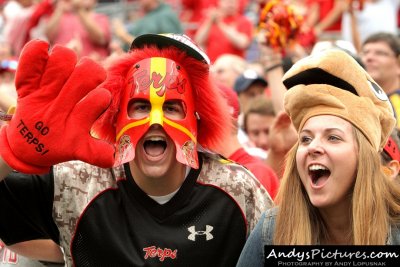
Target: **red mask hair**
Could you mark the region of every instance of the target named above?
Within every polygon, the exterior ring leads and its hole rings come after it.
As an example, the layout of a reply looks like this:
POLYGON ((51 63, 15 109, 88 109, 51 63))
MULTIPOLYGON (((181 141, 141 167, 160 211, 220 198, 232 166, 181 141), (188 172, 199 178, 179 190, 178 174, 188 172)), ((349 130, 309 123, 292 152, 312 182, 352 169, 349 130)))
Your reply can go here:
MULTIPOLYGON (((188 80, 192 91, 194 106, 193 111, 200 115, 197 124, 197 142, 196 147, 192 148, 196 151, 198 144, 207 149, 214 150, 220 147, 224 138, 229 132, 231 127, 229 109, 225 100, 217 88, 211 83, 209 75, 209 66, 204 62, 194 58, 178 48, 170 47, 160 49, 153 46, 139 49, 134 49, 127 54, 118 59, 109 69, 107 79, 101 86, 109 90, 112 94, 112 102, 109 108, 106 112, 96 123, 93 128, 96 135, 100 138, 116 144, 117 130, 116 126, 118 117, 120 113, 126 111, 120 111, 124 88, 126 87, 128 74, 137 63, 143 60, 158 57, 172 60, 187 72, 185 76, 188 80)), ((184 163, 190 166, 194 167, 195 165, 184 163)), ((178 161, 182 162, 179 158, 177 154, 178 161)), ((174 141, 174 137, 170 136, 174 141)))

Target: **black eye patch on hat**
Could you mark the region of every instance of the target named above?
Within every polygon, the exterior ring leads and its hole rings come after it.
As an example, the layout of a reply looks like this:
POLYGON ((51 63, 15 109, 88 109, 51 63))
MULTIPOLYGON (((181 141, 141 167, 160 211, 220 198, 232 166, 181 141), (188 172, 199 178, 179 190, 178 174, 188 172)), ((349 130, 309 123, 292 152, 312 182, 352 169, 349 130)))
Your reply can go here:
POLYGON ((291 77, 290 77, 283 81, 285 87, 289 89, 296 85, 301 84, 305 85, 316 84, 326 84, 331 85, 350 92, 358 96, 358 94, 355 88, 350 84, 346 81, 338 77, 331 74, 320 68, 311 68, 297 74, 291 77))

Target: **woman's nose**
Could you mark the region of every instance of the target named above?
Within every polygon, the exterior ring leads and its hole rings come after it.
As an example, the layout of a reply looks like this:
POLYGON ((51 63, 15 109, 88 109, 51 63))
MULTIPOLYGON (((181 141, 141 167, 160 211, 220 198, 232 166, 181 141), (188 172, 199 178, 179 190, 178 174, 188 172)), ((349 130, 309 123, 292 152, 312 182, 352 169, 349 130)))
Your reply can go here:
POLYGON ((309 144, 307 148, 310 155, 322 154, 323 153, 323 149, 322 144, 319 139, 314 138, 309 144))

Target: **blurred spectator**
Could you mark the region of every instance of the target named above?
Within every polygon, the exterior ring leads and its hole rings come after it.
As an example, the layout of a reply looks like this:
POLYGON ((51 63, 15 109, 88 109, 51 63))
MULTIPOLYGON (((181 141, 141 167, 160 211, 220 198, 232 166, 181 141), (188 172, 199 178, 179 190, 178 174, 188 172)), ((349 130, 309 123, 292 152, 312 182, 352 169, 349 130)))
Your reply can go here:
POLYGON ((15 71, 17 67, 17 60, 13 55, 12 51, 11 46, 8 42, 2 41, 0 41, 0 74, 1 80, 0 78, 0 83, 13 83, 14 75, 15 71))
POLYGON ((288 53, 285 58, 277 51, 266 44, 265 39, 258 36, 257 40, 260 52, 259 61, 264 67, 263 72, 263 76, 268 83, 268 89, 266 91, 272 100, 276 115, 283 110, 283 102, 284 96, 286 89, 282 82, 282 78, 284 73, 294 62, 303 57, 297 49, 293 50, 290 54, 288 53))
POLYGON ((243 129, 246 134, 251 142, 255 144, 255 146, 264 150, 267 151, 269 150, 269 134, 270 128, 274 120, 276 114, 273 107, 272 101, 263 95, 261 96, 250 100, 248 107, 244 112, 243 121, 243 129))
POLYGON ((363 42, 361 53, 361 59, 367 72, 380 86, 388 96, 394 110, 397 121, 397 127, 400 127, 400 122, 399 118, 400 114, 400 39, 396 35, 382 32, 384 33, 377 33, 370 36, 363 42))
POLYGON ((400 29, 400 5, 397 10, 397 25, 399 31, 400 29))
MULTIPOLYGON (((297 38, 297 42, 306 52, 308 55, 316 42, 323 40, 335 40, 341 37, 341 27, 342 15, 346 7, 345 0, 297 0, 295 1, 289 1, 290 5, 293 7, 295 12, 302 17, 301 30, 297 38)), ((287 49, 291 49, 289 46, 287 49)))
POLYGON ((305 19, 307 27, 309 27, 314 33, 318 40, 334 40, 340 38, 341 32, 342 15, 346 8, 347 4, 346 0, 311 0, 307 3, 309 8, 306 19, 305 19))
POLYGON ((11 118, 6 118, 9 117, 8 111, 9 111, 11 107, 16 105, 16 98, 6 92, 2 90, 0 90, 0 127, 3 125, 7 124, 5 123, 11 118))
POLYGON ((206 12, 211 4, 209 0, 182 0, 182 11, 180 15, 180 19, 185 25, 185 34, 189 36, 190 38, 194 39, 194 36, 198 28, 203 17, 205 16, 206 12))
MULTIPOLYGON (((215 8, 218 4, 218 0, 181 0, 182 8, 180 16, 181 21, 185 24, 185 34, 192 38, 193 38, 202 20, 207 14, 208 10, 211 8, 215 8)), ((239 12, 242 13, 244 12, 248 4, 248 0, 239 0, 239 12)))
POLYGON ((3 33, 4 38, 5 42, 9 43, 11 48, 12 54, 18 57, 20 53, 22 48, 26 42, 26 37, 29 33, 29 20, 31 16, 35 10, 35 6, 36 0, 9 0, 5 5, 3 9, 4 24, 3 33))
POLYGON ((253 34, 253 26, 251 21, 240 12, 239 4, 239 0, 218 0, 218 6, 209 10, 207 15, 204 19, 195 35, 195 40, 197 44, 203 48, 210 58, 211 62, 213 62, 221 55, 227 53, 236 55, 244 58, 247 50, 251 45, 253 34))
POLYGON ((25 43, 26 43, 30 40, 34 39, 38 39, 47 40, 47 38, 44 32, 45 26, 45 21, 41 19, 45 16, 49 16, 53 13, 54 9, 54 1, 56 0, 38 0, 40 1, 36 4, 33 12, 29 19, 27 26, 27 30, 25 39, 25 43))
POLYGON ((250 101, 256 98, 265 96, 265 91, 267 84, 266 80, 261 76, 253 69, 247 69, 240 75, 236 79, 233 87, 238 97, 240 105, 241 113, 238 119, 239 126, 238 137, 241 144, 248 148, 250 154, 264 159, 267 157, 266 151, 258 147, 247 135, 243 130, 243 112, 249 108, 250 101))
POLYGON ((217 58, 214 63, 211 67, 212 74, 214 79, 215 79, 216 83, 224 85, 233 89, 235 81, 240 74, 244 72, 247 67, 247 63, 245 59, 236 55, 230 54, 223 54, 217 58))
MULTIPOLYGON (((0 111, 3 115, 7 112, 10 107, 16 105, 16 101, 17 95, 14 83, 15 72, 18 64, 16 59, 11 56, 11 49, 9 44, 5 42, 0 42, 0 111)), ((0 119, 0 126, 5 123, 5 122, 0 119)))
POLYGON ((302 58, 302 54, 305 51, 295 49, 293 54, 282 57, 282 54, 277 52, 266 44, 263 38, 258 38, 260 49, 260 61, 264 68, 264 75, 265 79, 268 83, 268 89, 274 109, 276 115, 269 129, 268 139, 269 147, 268 154, 265 161, 275 172, 279 178, 283 178, 283 172, 285 165, 285 160, 286 154, 297 141, 297 133, 283 107, 284 101, 284 95, 287 90, 282 82, 283 74, 293 63, 302 58))
POLYGON ((240 108, 244 111, 248 109, 250 100, 251 100, 264 95, 266 88, 268 84, 267 81, 254 70, 252 69, 247 69, 236 79, 233 87, 238 96, 240 104, 240 108))
POLYGON ((54 4, 54 11, 51 15, 44 18, 45 22, 45 34, 48 40, 52 45, 57 44, 65 45, 75 50, 79 57, 88 56, 95 60, 101 60, 109 56, 110 52, 109 47, 111 36, 111 32, 109 18, 103 14, 96 13, 95 8, 98 0, 57 0, 54 4))
POLYGON ((347 1, 347 12, 343 13, 342 24, 342 38, 347 41, 353 42, 357 49, 359 48, 359 44, 363 43, 369 35, 379 32, 386 32, 394 34, 398 34, 397 21, 397 12, 399 5, 399 0, 366 0, 362 1, 347 1), (363 3, 362 7, 359 3, 363 3))
MULTIPOLYGON (((211 67, 212 76, 216 84, 227 87, 233 89, 236 79, 244 72, 248 65, 246 60, 236 55, 228 54, 224 54, 219 57, 211 67)), ((242 123, 242 116, 240 116, 238 120, 239 126, 237 133, 240 142, 252 156, 258 157, 265 160, 266 153, 260 149, 256 148, 254 144, 250 142, 247 136, 244 132, 241 127, 242 123)))
POLYGON ((246 148, 239 142, 238 135, 238 126, 239 102, 236 93, 232 89, 222 85, 218 85, 226 99, 230 108, 231 108, 230 113, 232 116, 232 130, 225 140, 226 145, 222 147, 220 152, 223 156, 244 166, 253 173, 253 174, 268 191, 273 200, 275 196, 279 185, 279 180, 274 171, 258 157, 253 156, 246 151, 246 148))
POLYGON ((178 15, 170 6, 162 0, 138 0, 139 7, 142 14, 140 18, 126 25, 119 19, 113 19, 113 26, 114 34, 120 39, 125 50, 127 51, 135 37, 143 34, 150 33, 158 34, 165 33, 183 33, 183 26, 179 20, 178 15))

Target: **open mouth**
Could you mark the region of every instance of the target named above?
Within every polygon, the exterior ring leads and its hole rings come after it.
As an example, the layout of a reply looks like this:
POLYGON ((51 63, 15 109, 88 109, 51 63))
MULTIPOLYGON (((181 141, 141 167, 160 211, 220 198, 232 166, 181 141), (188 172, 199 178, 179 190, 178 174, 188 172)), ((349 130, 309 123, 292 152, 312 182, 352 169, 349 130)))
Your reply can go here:
POLYGON ((155 157, 163 154, 165 151, 167 147, 167 143, 165 139, 161 137, 151 137, 145 141, 144 144, 144 151, 150 156, 155 157))
POLYGON ((312 184, 315 186, 320 186, 324 184, 328 179, 331 173, 329 169, 322 165, 316 164, 309 166, 309 174, 312 180, 312 184))

